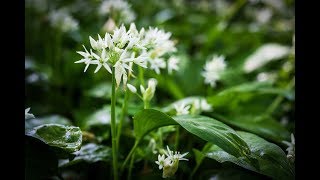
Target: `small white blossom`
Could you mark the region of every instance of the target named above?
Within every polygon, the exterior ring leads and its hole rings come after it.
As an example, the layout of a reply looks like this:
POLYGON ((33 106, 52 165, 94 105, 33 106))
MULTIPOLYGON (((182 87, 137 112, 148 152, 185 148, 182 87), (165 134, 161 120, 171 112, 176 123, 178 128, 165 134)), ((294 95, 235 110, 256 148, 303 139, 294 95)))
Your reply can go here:
POLYGON ((132 85, 128 83, 127 82, 127 86, 129 90, 133 93, 136 93, 137 91, 137 89, 132 85))
POLYGON ((212 110, 212 106, 209 104, 208 103, 206 100, 207 99, 198 99, 194 101, 194 104, 193 104, 196 110, 199 110, 207 112, 212 110))
POLYGON ((226 67, 225 58, 222 54, 221 56, 214 55, 211 61, 207 62, 206 63, 204 67, 204 72, 203 70, 202 75, 205 79, 205 83, 208 84, 210 84, 211 87, 215 87, 216 85, 216 81, 220 80, 221 73, 225 70, 226 67))
POLYGON ((174 104, 174 107, 176 111, 177 116, 178 115, 184 115, 189 114, 190 105, 185 106, 187 105, 185 103, 181 103, 179 104, 174 104))
MULTIPOLYGON (((136 16, 134 12, 132 11, 131 7, 128 3, 127 1, 121 0, 104 0, 101 5, 99 11, 100 15, 107 15, 118 14, 119 16, 119 20, 125 23, 129 23, 133 21, 134 20, 136 16)), ((116 17, 111 17, 114 18, 116 17)))
POLYGON ((180 152, 174 152, 170 150, 168 146, 167 147, 167 151, 163 152, 166 154, 164 155, 158 155, 158 161, 155 161, 155 163, 159 165, 159 170, 162 169, 163 169, 163 178, 172 177, 175 173, 177 170, 179 165, 179 161, 183 160, 188 161, 188 159, 184 158, 188 153, 180 154, 180 152))
POLYGON ((287 157, 289 159, 294 162, 295 158, 295 138, 293 133, 291 133, 291 142, 285 141, 281 141, 289 147, 285 150, 288 152, 287 157))
POLYGON ((25 110, 25 120, 33 118, 35 118, 35 116, 33 114, 29 113, 29 112, 31 108, 30 107, 26 109, 25 110))
POLYGON ((149 60, 150 64, 150 69, 154 70, 157 74, 160 74, 160 69, 162 69, 166 68, 166 61, 165 63, 164 59, 160 58, 155 58, 157 59, 151 59, 149 60))
POLYGON ((179 59, 176 57, 170 57, 168 60, 168 73, 171 74, 174 69, 176 71, 179 70, 179 65, 178 67, 179 59))
POLYGON ((63 32, 65 32, 74 31, 78 29, 78 24, 79 24, 77 20, 72 17, 67 11, 66 9, 57 9, 59 10, 54 10, 49 13, 49 19, 51 26, 59 29, 63 32))
POLYGON ((267 81, 271 82, 274 82, 276 78, 276 74, 272 73, 262 72, 258 74, 257 77, 257 81, 260 82, 269 82, 267 81))

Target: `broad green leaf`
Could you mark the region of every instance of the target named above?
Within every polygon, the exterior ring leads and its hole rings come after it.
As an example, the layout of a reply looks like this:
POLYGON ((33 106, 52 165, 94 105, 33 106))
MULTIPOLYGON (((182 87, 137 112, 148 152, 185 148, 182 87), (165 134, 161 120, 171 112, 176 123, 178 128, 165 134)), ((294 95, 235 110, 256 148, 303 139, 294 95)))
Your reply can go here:
POLYGON ((286 95, 286 91, 285 90, 272 87, 272 84, 267 82, 248 82, 250 83, 246 83, 226 89, 222 91, 215 95, 208 97, 208 101, 211 105, 212 103, 213 108, 228 106, 235 106, 239 104, 239 102, 248 101, 257 95, 276 95, 281 94, 285 96, 286 95))
POLYGON ((226 152, 220 148, 216 145, 212 145, 206 156, 210 158, 214 159, 221 163, 228 161, 238 165, 244 168, 260 173, 276 179, 290 179, 294 178, 294 170, 287 158, 283 150, 278 146, 263 139, 256 135, 247 132, 237 131, 237 132, 245 141, 249 145, 251 152, 250 158, 257 160, 255 161, 245 161, 245 158, 241 157, 235 157, 226 152), (258 166, 252 163, 258 162, 258 166))
POLYGON ((31 119, 25 121, 25 129, 30 129, 35 127, 38 126, 45 124, 56 124, 67 125, 71 125, 71 124, 70 120, 66 118, 59 115, 50 115, 48 116, 43 117, 39 118, 31 119))
POLYGON ((25 180, 42 180, 54 175, 56 175, 58 171, 58 157, 57 157, 55 152, 46 145, 37 139, 27 136, 25 136, 25 144, 24 148, 25 152, 25 180))
POLYGON ((262 137, 279 143, 283 141, 284 140, 288 140, 290 139, 290 135, 289 131, 285 128, 277 121, 272 118, 273 117, 261 115, 262 116, 236 116, 228 118, 225 118, 219 115, 213 115, 213 117, 215 117, 225 123, 229 125, 235 126, 243 130, 249 131, 262 137))
POLYGON ((223 180, 266 180, 269 179, 264 176, 260 175, 256 173, 253 173, 249 171, 245 171, 240 169, 230 168, 226 169, 222 169, 217 172, 217 173, 211 175, 206 179, 223 180))
POLYGON ((40 140, 46 144, 53 147, 60 149, 69 153, 75 152, 76 151, 80 149, 82 141, 82 133, 79 127, 71 126, 66 126, 58 124, 44 124, 46 125, 41 125, 34 128, 26 133, 26 135, 31 136, 40 140))
POLYGON ((75 157, 72 161, 66 160, 64 160, 59 163, 59 167, 64 167, 73 165, 84 161, 84 162, 93 163, 100 161, 107 161, 111 160, 112 155, 111 148, 106 146, 94 144, 95 143, 90 143, 80 147, 82 148, 78 151, 73 153, 75 156, 75 157))
POLYGON ((137 140, 140 141, 144 135, 153 130, 160 127, 165 126, 178 124, 180 125, 189 132, 205 140, 216 144, 223 149, 236 157, 243 156, 250 153, 250 151, 246 143, 239 137, 235 131, 226 125, 214 119, 208 117, 197 115, 186 115, 176 116, 172 118, 169 116, 159 111, 151 109, 145 109, 138 113, 134 118, 134 132, 137 140))

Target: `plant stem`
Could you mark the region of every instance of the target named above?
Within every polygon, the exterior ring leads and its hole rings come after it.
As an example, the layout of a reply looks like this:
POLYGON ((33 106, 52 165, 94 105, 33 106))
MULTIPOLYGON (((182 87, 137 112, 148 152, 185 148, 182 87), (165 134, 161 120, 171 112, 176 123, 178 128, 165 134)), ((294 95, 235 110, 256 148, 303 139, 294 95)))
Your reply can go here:
POLYGON ((137 147, 139 143, 139 140, 136 140, 134 145, 127 156, 125 160, 120 169, 120 172, 122 172, 130 157, 134 152, 137 147))
POLYGON ((122 128, 122 125, 125 117, 127 113, 127 107, 129 96, 129 91, 127 90, 126 89, 125 94, 124 101, 122 105, 122 111, 120 119, 117 130, 117 138, 116 149, 118 153, 119 150, 119 145, 122 128))
POLYGON ((135 156, 135 153, 133 153, 130 161, 129 169, 128 176, 128 180, 131 180, 131 177, 133 165, 135 156))
POLYGON ((180 126, 178 125, 177 127, 175 141, 175 150, 178 151, 179 142, 180 130, 180 126))
POLYGON ((118 175, 117 166, 118 168, 117 162, 117 149, 116 149, 117 144, 116 129, 115 112, 116 91, 115 88, 116 84, 115 79, 115 69, 116 68, 112 67, 112 89, 111 106, 111 127, 112 145, 113 168, 114 176, 114 180, 116 180, 118 179, 118 175))
POLYGON ((148 101, 144 101, 144 109, 148 109, 149 107, 149 102, 148 101))
MULTIPOLYGON (((271 115, 276 109, 280 104, 283 100, 284 98, 285 97, 281 94, 276 97, 276 98, 269 107, 266 112, 266 113, 271 115)), ((295 78, 293 78, 288 84, 285 89, 288 90, 289 90, 295 86, 295 78)))
POLYGON ((191 178, 193 177, 195 173, 198 169, 201 164, 202 163, 200 163, 196 164, 196 165, 192 171, 189 179, 193 179, 191 178))

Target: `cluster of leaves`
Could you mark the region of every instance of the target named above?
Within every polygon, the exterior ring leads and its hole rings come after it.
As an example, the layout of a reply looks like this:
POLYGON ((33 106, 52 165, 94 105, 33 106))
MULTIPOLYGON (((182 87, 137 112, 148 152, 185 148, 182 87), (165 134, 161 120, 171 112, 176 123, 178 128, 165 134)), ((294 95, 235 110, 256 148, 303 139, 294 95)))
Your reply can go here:
MULTIPOLYGON (((213 177, 221 179, 234 179, 240 177, 246 179, 291 179, 295 176, 294 163, 287 159, 284 141, 290 141, 290 133, 294 133, 294 48, 285 56, 269 62, 263 66, 251 72, 246 72, 244 68, 247 58, 258 52, 258 48, 270 42, 293 48, 294 26, 294 1, 247 1, 243 0, 231 1, 224 0, 210 1, 203 0, 197 1, 178 0, 152 1, 133 0, 129 3, 136 14, 135 24, 139 27, 160 27, 172 33, 172 38, 177 41, 177 56, 179 60, 179 70, 171 75, 165 72, 159 74, 146 70, 144 76, 158 79, 158 85, 149 109, 143 110, 143 105, 138 98, 130 96, 128 107, 128 114, 125 118, 120 142, 119 159, 121 164, 132 147, 137 146, 132 174, 135 179, 161 179, 161 173, 155 163, 158 154, 167 144, 171 147, 175 146, 180 152, 189 152, 188 156, 189 162, 182 162, 174 178, 181 179, 191 178, 206 179, 213 177), (227 65, 226 70, 215 88, 208 86, 201 75, 205 63, 212 54, 225 54, 227 65), (197 115, 187 115, 175 116, 174 103, 179 102, 189 103, 194 98, 205 99, 214 109, 197 115), (256 77, 265 72, 272 73, 276 78, 272 80, 258 81, 256 77), (177 128, 180 128, 180 136, 176 137, 177 128), (175 144, 175 138, 179 138, 179 144, 175 144)), ((108 74, 99 72, 93 76, 93 70, 83 75, 83 68, 73 63, 80 58, 75 52, 82 48, 82 44, 89 44, 89 35, 104 32, 102 28, 108 19, 98 15, 97 10, 101 3, 96 1, 67 0, 69 1, 26 0, 26 51, 25 67, 26 107, 32 107, 31 111, 37 118, 25 119, 26 151, 26 179, 40 179, 54 176, 59 179, 77 178, 82 179, 103 179, 110 178, 111 161, 110 114, 111 82, 108 74), (49 15, 51 11, 62 8, 69 9, 70 13, 79 23, 79 30, 65 32, 50 25, 49 15)), ((122 104, 124 99, 122 90, 118 90, 116 116, 120 117, 122 104)), ((125 170, 120 177, 125 178, 129 172, 125 170)))

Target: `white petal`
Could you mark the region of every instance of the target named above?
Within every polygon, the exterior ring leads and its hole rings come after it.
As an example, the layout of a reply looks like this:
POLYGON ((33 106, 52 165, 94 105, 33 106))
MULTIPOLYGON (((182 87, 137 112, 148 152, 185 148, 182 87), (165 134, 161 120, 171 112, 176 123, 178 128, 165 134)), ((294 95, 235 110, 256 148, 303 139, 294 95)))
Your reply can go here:
POLYGON ((140 90, 143 95, 145 93, 145 89, 141 84, 140 86, 140 90))
POLYGON ((104 68, 111 74, 112 74, 112 73, 111 69, 107 63, 103 63, 104 68))
POLYGON ((98 65, 95 71, 93 72, 95 73, 99 71, 102 66, 102 64, 98 64, 98 65))
POLYGON ((86 61, 86 59, 82 59, 80 60, 73 63, 82 63, 86 61))
POLYGON ((90 43, 93 49, 96 49, 97 47, 97 42, 90 36, 89 35, 90 43))
MULTIPOLYGON (((127 86, 129 90, 133 93, 136 93, 137 91, 137 89, 132 85, 128 83, 127 82, 127 86)), ((159 157, 158 158, 159 160, 159 157)))
POLYGON ((90 64, 91 63, 87 63, 85 68, 84 71, 85 73, 88 68, 90 64))

